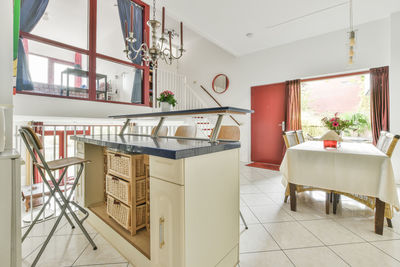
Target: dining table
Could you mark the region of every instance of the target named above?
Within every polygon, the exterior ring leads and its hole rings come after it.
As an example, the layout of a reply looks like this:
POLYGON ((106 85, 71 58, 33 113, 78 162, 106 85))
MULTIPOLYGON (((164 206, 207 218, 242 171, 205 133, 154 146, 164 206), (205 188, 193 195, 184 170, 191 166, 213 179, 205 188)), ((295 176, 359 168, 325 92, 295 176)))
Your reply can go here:
POLYGON ((342 192, 375 198, 375 232, 382 235, 383 231, 385 205, 387 204, 397 209, 400 207, 391 158, 377 148, 373 144, 363 143, 341 142, 337 148, 324 148, 323 141, 308 141, 288 148, 280 167, 280 170, 283 176, 282 182, 285 186, 289 186, 291 210, 296 212, 296 185, 309 186, 322 189, 333 192, 342 192))

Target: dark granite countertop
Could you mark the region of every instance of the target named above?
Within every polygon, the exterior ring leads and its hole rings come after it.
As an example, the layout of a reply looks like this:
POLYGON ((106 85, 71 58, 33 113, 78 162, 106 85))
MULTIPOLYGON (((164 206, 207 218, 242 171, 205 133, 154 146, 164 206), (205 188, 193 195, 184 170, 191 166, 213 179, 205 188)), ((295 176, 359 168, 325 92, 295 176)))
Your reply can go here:
POLYGON ((163 112, 140 113, 136 114, 117 115, 109 116, 111 118, 139 118, 158 117, 181 116, 195 115, 216 114, 243 114, 252 113, 255 111, 240 108, 230 107, 215 107, 211 108, 194 109, 188 110, 182 110, 163 112))
POLYGON ((130 153, 139 153, 173 159, 180 159, 223 151, 233 149, 240 148, 240 142, 222 141, 216 144, 213 144, 205 140, 178 139, 165 137, 154 138, 145 136, 139 136, 130 134, 126 134, 122 136, 113 134, 107 135, 82 136, 72 136, 71 138, 74 140, 96 145, 102 146, 117 150, 121 152, 130 153))

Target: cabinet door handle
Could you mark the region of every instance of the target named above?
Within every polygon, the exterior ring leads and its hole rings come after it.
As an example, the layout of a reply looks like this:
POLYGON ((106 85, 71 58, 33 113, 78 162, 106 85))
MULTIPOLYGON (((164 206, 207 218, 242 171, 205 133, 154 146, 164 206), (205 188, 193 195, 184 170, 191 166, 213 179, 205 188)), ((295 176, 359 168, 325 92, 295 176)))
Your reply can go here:
POLYGON ((159 222, 159 244, 160 250, 165 245, 164 234, 164 225, 165 221, 164 217, 160 217, 159 222))

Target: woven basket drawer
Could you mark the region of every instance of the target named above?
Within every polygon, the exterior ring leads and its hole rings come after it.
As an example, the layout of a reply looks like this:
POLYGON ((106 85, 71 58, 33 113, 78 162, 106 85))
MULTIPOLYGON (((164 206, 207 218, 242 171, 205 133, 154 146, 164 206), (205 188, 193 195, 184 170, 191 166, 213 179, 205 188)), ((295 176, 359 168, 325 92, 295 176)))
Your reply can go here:
POLYGON ((131 156, 118 153, 110 152, 107 153, 108 163, 108 173, 126 179, 130 181, 132 178, 132 160, 131 156))
POLYGON ((111 196, 107 195, 107 214, 116 221, 127 230, 130 230, 131 226, 131 211, 130 207, 117 200, 111 196))
POLYGON ((130 205, 132 200, 131 195, 131 190, 130 183, 116 177, 114 177, 110 175, 106 175, 106 193, 111 195, 124 203, 128 205, 130 205))
POLYGON ((146 204, 144 204, 136 207, 136 227, 140 227, 145 225, 146 223, 146 204))
POLYGON ((136 181, 136 202, 141 203, 146 201, 146 179, 144 179, 136 181))

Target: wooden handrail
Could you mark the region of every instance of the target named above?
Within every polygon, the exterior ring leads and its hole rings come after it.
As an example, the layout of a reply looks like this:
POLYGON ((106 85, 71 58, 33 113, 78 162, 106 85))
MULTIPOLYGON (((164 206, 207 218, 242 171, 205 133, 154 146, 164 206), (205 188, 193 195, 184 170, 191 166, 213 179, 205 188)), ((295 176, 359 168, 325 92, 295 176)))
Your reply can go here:
MULTIPOLYGON (((200 86, 214 101, 219 107, 222 107, 222 105, 210 94, 206 88, 203 87, 205 86, 200 85, 200 86)), ((242 124, 240 123, 239 123, 231 114, 230 117, 239 127, 242 124)))

